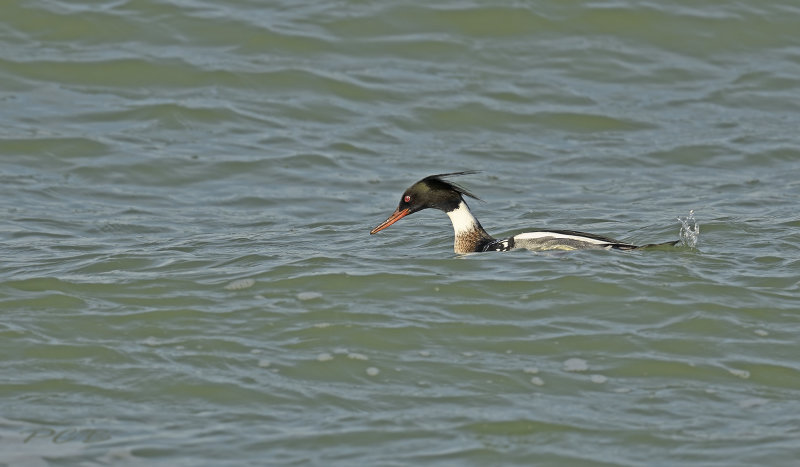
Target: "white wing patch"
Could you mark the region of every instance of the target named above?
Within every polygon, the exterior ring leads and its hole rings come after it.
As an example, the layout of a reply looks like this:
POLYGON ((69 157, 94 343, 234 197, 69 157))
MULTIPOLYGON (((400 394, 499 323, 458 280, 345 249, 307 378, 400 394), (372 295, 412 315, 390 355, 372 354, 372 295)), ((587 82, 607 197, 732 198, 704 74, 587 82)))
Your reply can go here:
POLYGON ((502 240, 495 240, 484 246, 483 251, 510 251, 510 239, 504 239, 502 240))
POLYGON ((535 240, 540 239, 548 238, 570 240, 601 245, 606 245, 610 242, 588 237, 563 234, 554 232, 542 231, 535 232, 528 232, 515 235, 513 237, 515 241, 535 240))

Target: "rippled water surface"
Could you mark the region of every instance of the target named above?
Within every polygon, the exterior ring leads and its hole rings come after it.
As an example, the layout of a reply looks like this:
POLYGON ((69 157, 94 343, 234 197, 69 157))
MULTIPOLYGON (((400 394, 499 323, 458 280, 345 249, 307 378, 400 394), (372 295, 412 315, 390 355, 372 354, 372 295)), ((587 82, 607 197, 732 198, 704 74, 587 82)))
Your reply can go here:
POLYGON ((793 1, 756 2, 614 1, 586 2, 431 2, 127 0, 103 1, 0 1, 0 439, 0 465, 794 465, 800 454, 800 213, 800 7, 793 1), (394 210, 404 188, 428 174, 480 169, 459 180, 486 201, 469 203, 487 230, 499 236, 539 227, 578 229, 638 243, 674 241, 691 210, 699 226, 697 245, 627 251, 454 255, 450 222, 441 211, 422 211, 371 237, 368 232, 394 210))

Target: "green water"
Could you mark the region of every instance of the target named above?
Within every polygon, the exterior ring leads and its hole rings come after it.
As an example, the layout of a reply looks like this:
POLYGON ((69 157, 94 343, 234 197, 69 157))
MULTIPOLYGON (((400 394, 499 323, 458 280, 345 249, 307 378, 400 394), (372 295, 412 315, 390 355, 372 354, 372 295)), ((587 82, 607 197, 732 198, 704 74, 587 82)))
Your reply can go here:
POLYGON ((800 366, 797 362, 800 327, 800 34, 800 7, 793 2, 519 2, 502 7, 488 2, 387 2, 128 1, 74 2, 9 0, 0 8, 0 465, 725 465, 794 465, 800 456, 800 366), (428 174, 474 169, 482 172, 459 180, 484 200, 469 203, 487 231, 498 236, 535 228, 578 229, 639 244, 679 239, 682 218, 692 210, 700 228, 697 245, 636 251, 454 255, 450 223, 442 212, 422 211, 371 237, 367 232, 393 212, 405 187, 428 174))

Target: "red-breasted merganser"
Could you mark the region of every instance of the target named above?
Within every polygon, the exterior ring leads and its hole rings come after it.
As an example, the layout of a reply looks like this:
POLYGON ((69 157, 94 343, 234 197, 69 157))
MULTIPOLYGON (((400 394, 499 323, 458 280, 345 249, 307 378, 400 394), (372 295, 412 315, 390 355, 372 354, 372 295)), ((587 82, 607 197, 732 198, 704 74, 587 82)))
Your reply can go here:
POLYGON ((445 179, 449 177, 477 173, 474 171, 431 175, 415 183, 404 192, 397 208, 388 219, 371 230, 370 234, 374 234, 388 227, 404 217, 424 209, 433 208, 443 211, 450 217, 455 233, 454 252, 458 254, 492 251, 508 251, 514 249, 525 249, 538 251, 551 250, 601 249, 613 249, 628 250, 653 246, 676 245, 678 241, 638 246, 621 242, 611 238, 572 230, 545 230, 520 233, 505 239, 496 239, 487 233, 471 212, 465 201, 464 196, 480 199, 461 186, 445 179))

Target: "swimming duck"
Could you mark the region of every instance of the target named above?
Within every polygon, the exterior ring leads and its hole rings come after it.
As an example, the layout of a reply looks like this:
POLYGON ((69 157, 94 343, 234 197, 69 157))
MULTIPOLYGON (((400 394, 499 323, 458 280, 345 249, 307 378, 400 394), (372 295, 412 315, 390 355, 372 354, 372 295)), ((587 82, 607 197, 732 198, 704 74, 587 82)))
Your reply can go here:
POLYGON ((619 241, 609 237, 571 230, 539 230, 520 233, 504 239, 497 239, 488 234, 470 210, 464 197, 479 198, 465 188, 447 179, 451 177, 476 173, 475 171, 459 172, 431 175, 411 185, 402 195, 397 209, 382 223, 371 230, 370 234, 374 234, 383 230, 406 216, 425 209, 432 208, 443 211, 449 216, 455 233, 454 252, 458 254, 493 251, 507 251, 515 249, 525 249, 537 251, 554 250, 602 249, 629 250, 654 246, 676 245, 679 241, 674 241, 639 246, 619 241))

